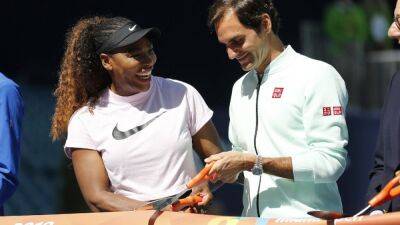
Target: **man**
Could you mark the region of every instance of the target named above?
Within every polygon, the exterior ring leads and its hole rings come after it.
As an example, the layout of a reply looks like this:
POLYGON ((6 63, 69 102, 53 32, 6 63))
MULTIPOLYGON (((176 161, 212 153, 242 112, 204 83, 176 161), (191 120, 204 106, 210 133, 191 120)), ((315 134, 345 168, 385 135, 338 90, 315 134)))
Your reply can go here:
POLYGON ((6 77, 0 72, 0 215, 4 215, 3 206, 4 202, 9 199, 16 189, 18 184, 17 175, 20 152, 21 125, 23 113, 23 103, 19 88, 14 82, 6 77))
MULTIPOLYGON (((398 100, 400 93, 400 73, 398 72, 392 77, 381 114, 382 115, 381 119, 379 132, 375 155, 374 167, 370 174, 370 183, 368 188, 367 197, 368 200, 378 193, 386 184, 389 181, 394 177, 396 171, 400 170, 400 110, 400 104, 398 100)), ((396 7, 394 11, 394 21, 389 28, 388 33, 389 37, 396 40, 400 43, 400 1, 397 1, 396 7)), ((395 198, 395 199, 382 205, 378 209, 391 212, 392 211, 400 211, 400 198, 395 198)))
POLYGON ((234 84, 230 105, 230 115, 229 138, 233 146, 233 151, 220 153, 206 159, 207 163, 215 162, 210 174, 217 172, 219 181, 234 182, 240 172, 244 171, 245 183, 243 198, 243 216, 255 216, 267 218, 280 217, 307 217, 307 211, 316 210, 327 210, 342 211, 342 206, 336 182, 345 169, 347 153, 344 147, 347 143, 348 135, 344 114, 348 98, 344 82, 334 68, 325 63, 308 58, 294 51, 290 45, 285 47, 278 36, 279 20, 277 11, 270 0, 218 0, 210 7, 209 24, 215 29, 219 42, 225 45, 229 58, 238 61, 242 69, 248 72, 234 84))

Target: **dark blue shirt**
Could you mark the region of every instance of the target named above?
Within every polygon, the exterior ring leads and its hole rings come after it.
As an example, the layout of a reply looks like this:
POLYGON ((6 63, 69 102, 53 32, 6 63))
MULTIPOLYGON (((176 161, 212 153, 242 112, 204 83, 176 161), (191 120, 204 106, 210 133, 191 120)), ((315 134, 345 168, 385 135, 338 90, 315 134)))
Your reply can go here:
POLYGON ((0 215, 3 215, 3 204, 14 192, 18 183, 17 176, 20 153, 21 127, 23 112, 23 103, 19 88, 14 82, 6 77, 0 72, 0 215))
MULTIPOLYGON (((390 83, 381 115, 379 134, 376 147, 374 167, 370 174, 370 182, 367 195, 368 200, 378 193, 394 176, 396 171, 400 169, 400 72, 397 72, 393 77, 390 83)), ((400 211, 400 199, 396 197, 393 201, 389 202, 378 208, 390 211, 400 211)))

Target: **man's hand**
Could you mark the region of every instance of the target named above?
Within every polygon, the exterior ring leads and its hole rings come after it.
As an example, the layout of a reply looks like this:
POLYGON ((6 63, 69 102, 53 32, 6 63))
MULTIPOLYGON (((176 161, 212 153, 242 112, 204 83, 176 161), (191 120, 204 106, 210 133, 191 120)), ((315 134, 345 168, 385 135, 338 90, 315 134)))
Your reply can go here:
POLYGON ((205 162, 208 163, 215 162, 209 173, 210 174, 216 174, 215 179, 211 180, 214 182, 220 180, 226 183, 232 183, 236 181, 240 172, 246 170, 250 167, 251 168, 256 160, 256 156, 252 154, 248 153, 239 152, 233 151, 224 152, 217 154, 211 156, 205 159, 205 162))

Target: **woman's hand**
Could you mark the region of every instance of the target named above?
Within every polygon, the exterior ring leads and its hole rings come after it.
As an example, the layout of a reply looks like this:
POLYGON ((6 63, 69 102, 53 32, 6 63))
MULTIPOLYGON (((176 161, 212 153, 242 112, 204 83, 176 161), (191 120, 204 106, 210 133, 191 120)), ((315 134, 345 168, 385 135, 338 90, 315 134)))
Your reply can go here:
POLYGON ((192 189, 192 194, 190 195, 195 195, 197 194, 201 196, 202 197, 202 201, 197 204, 200 206, 205 206, 209 204, 213 199, 213 195, 209 188, 208 183, 204 183, 202 184, 197 186, 192 189))
POLYGON ((209 188, 208 183, 205 183, 200 185, 193 188, 192 191, 191 196, 197 195, 196 196, 201 196, 201 202, 198 202, 188 207, 186 206, 176 205, 172 207, 174 212, 175 211, 180 211, 188 213, 204 213, 206 212, 205 208, 209 205, 213 198, 213 195, 209 188))

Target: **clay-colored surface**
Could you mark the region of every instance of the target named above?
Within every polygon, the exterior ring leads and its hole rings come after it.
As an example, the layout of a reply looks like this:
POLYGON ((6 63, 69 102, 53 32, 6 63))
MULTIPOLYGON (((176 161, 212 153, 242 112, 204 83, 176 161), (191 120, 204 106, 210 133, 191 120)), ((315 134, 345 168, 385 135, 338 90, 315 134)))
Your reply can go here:
MULTIPOLYGON (((364 216, 356 218, 345 218, 332 221, 324 221, 316 219, 269 219, 238 217, 231 217, 207 215, 194 214, 175 212, 164 212, 156 221, 155 225, 293 225, 298 224, 303 225, 307 224, 314 225, 376 225, 400 225, 400 212, 374 216, 364 216)), ((137 211, 133 212, 120 212, 98 213, 65 214, 47 215, 15 216, 10 216, 0 217, 0 225, 148 225, 149 218, 155 211, 137 211)))

